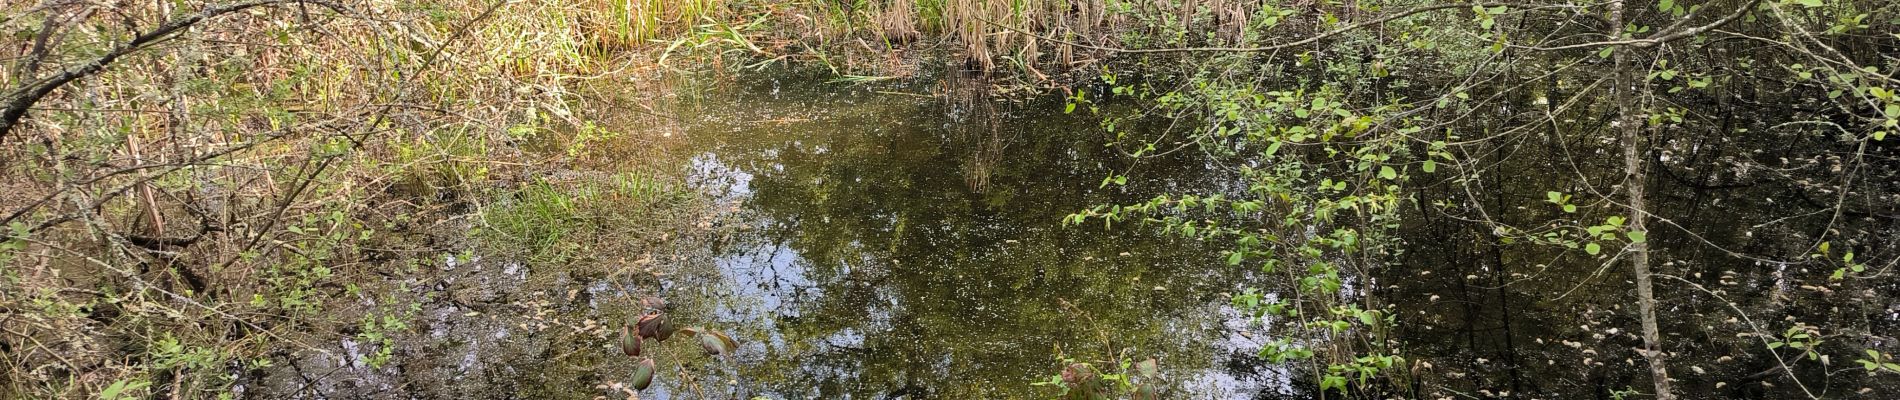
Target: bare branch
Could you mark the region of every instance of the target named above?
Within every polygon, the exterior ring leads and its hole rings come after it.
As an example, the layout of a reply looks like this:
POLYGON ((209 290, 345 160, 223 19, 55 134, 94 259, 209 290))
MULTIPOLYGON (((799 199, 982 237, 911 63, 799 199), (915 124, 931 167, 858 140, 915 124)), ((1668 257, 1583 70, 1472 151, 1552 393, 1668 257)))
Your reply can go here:
POLYGON ((55 75, 29 83, 6 94, 0 101, 6 105, 0 112, 0 143, 4 143, 7 136, 36 102, 68 83, 100 72, 120 58, 156 44, 205 20, 261 6, 289 3, 316 4, 339 11, 343 10, 342 5, 320 0, 257 0, 208 7, 196 13, 169 21, 146 33, 137 35, 133 39, 114 48, 93 60, 65 68, 55 75))

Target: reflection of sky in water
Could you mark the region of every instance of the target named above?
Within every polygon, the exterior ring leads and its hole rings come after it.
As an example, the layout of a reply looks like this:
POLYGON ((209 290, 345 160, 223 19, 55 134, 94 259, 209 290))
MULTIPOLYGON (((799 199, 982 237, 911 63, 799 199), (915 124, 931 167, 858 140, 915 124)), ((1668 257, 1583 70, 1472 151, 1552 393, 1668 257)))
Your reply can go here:
MULTIPOLYGON (((752 175, 722 163, 717 155, 710 153, 703 153, 689 160, 690 172, 688 179, 692 187, 704 193, 713 194, 715 204, 729 204, 749 196, 752 192, 750 186, 752 175)), ((774 156, 768 153, 767 157, 774 156)))
MULTIPOLYGON (((671 255, 657 254, 656 264, 692 264, 661 281, 657 294, 690 306, 681 319, 733 333, 742 342, 733 364, 713 364, 689 356, 690 366, 723 383, 731 371, 767 373, 737 376, 744 398, 952 398, 940 392, 902 395, 909 385, 980 387, 975 398, 1017 398, 1036 391, 1029 383, 1059 372, 1050 344, 1093 340, 1093 333, 1032 324, 1063 324, 1055 299, 1071 300, 1096 317, 1137 314, 1144 325, 1108 334, 1147 340, 1134 357, 1162 354, 1164 375, 1186 392, 1171 398, 1301 398, 1312 395, 1309 372, 1272 364, 1255 355, 1278 334, 1248 320, 1216 293, 1240 293, 1266 279, 1198 259, 1208 249, 1119 232, 1056 226, 1062 215, 1110 198, 1125 205, 1132 193, 1095 184, 1107 171, 1128 170, 1103 154, 1092 122, 1080 125, 1049 116, 1003 110, 1000 161, 988 166, 990 193, 963 187, 973 145, 968 127, 987 120, 967 109, 939 104, 905 105, 886 96, 786 93, 791 104, 747 100, 744 107, 723 107, 690 129, 695 148, 684 154, 690 187, 707 195, 722 227, 738 226, 729 238, 671 255), (1013 336, 971 334, 943 321, 1007 329, 1013 336), (1128 257, 1110 239, 1149 244, 1128 257), (918 375, 960 373, 948 384, 918 375), (1140 282, 1100 278, 1112 274, 1140 274, 1140 282)), ((411 343, 441 361, 371 369, 364 362, 380 345, 354 336, 327 343, 332 351, 296 361, 297 373, 342 370, 334 380, 269 384, 289 390, 308 384, 334 398, 403 389, 402 374, 429 370, 431 390, 483 389, 472 393, 516 393, 531 376, 544 382, 548 371, 600 370, 586 355, 624 360, 612 344, 519 324, 535 307, 520 303, 560 293, 520 290, 529 276, 557 276, 552 287, 584 283, 585 303, 545 305, 586 318, 624 315, 631 294, 655 292, 647 281, 562 276, 562 267, 447 258, 435 269, 402 282, 439 298, 419 311, 428 339, 411 343)), ((1539 366, 1575 364, 1575 352, 1532 339, 1583 339, 1554 322, 1573 321, 1574 311, 1524 303, 1524 294, 1469 284, 1462 276, 1501 276, 1513 270, 1471 260, 1466 249, 1429 251, 1433 243, 1412 243, 1428 250, 1410 253, 1448 281, 1406 275, 1342 276, 1342 291, 1352 295, 1385 292, 1409 311, 1397 334, 1409 356, 1434 362, 1442 372, 1473 372, 1472 383, 1504 375, 1471 359, 1501 359, 1499 339, 1514 339, 1526 362, 1508 369, 1572 394, 1574 368, 1539 366), (1495 324, 1500 310, 1515 326, 1495 324)), ((1130 177, 1153 192, 1245 195, 1248 187, 1202 157, 1146 164, 1130 177)), ((1804 292, 1805 265, 1758 261, 1746 266, 1732 298, 1754 295, 1775 306, 1804 292)), ((641 399, 699 398, 667 378, 641 394, 641 399)), ((1854 316, 1869 320, 1900 321, 1900 307, 1885 305, 1854 316)), ((1613 378, 1640 374, 1643 369, 1615 362, 1593 376, 1613 378)), ((366 309, 395 306, 379 296, 358 297, 366 309)), ((1673 315, 1689 315, 1697 305, 1683 302, 1666 309, 1673 315)), ((1598 350, 1628 349, 1626 340, 1605 342, 1598 350)), ((1759 372, 1734 368, 1697 379, 1759 372)), ((1889 345, 1885 337, 1864 339, 1874 347, 1889 345)), ((1308 228, 1307 239, 1328 233, 1308 228)))
MULTIPOLYGON (((733 287, 734 296, 716 310, 717 317, 723 320, 760 323, 769 331, 776 329, 776 318, 798 316, 798 301, 823 296, 822 289, 807 278, 803 260, 791 249, 783 246, 768 245, 748 248, 718 257, 716 265, 733 287)), ((784 339, 775 334, 773 338, 776 343, 784 339)))
MULTIPOLYGON (((766 342, 744 345, 739 358, 750 360, 800 354, 813 358, 793 366, 800 382, 845 382, 858 387, 849 393, 884 391, 886 382, 855 382, 864 376, 862 361, 842 355, 865 349, 870 335, 891 333, 893 316, 904 313, 903 295, 892 287, 871 287, 861 318, 846 326, 800 339, 782 331, 781 319, 801 317, 802 308, 815 307, 828 295, 824 286, 841 282, 815 282, 810 274, 815 265, 782 239, 746 235, 715 257, 713 263, 731 292, 712 312, 723 324, 761 330, 766 342)), ((1240 330, 1256 329, 1222 298, 1215 298, 1202 307, 1217 313, 1209 322, 1165 321, 1163 326, 1214 323, 1223 334, 1197 345, 1213 347, 1207 369, 1171 370, 1167 374, 1179 380, 1181 388, 1199 396, 1224 398, 1251 397, 1262 391, 1293 396, 1292 370, 1258 361, 1254 356, 1265 338, 1239 335, 1240 330)), ((962 259, 955 255, 917 255, 915 262, 942 264, 951 274, 927 278, 938 285, 946 285, 951 298, 941 299, 919 292, 917 301, 960 305, 969 320, 1010 322, 1002 311, 1041 299, 1031 298, 990 298, 1002 286, 1014 284, 993 276, 963 273, 959 263, 990 262, 1027 266, 1044 260, 1014 253, 1022 246, 1014 240, 980 249, 980 260, 962 259)), ((701 192, 713 194, 714 202, 741 213, 752 233, 772 231, 776 224, 801 221, 773 221, 746 211, 755 192, 754 175, 715 151, 692 156, 690 182, 701 192)), ((899 260, 879 260, 872 251, 862 251, 834 266, 825 266, 835 279, 850 280, 855 269, 893 270, 899 260)), ((1006 232, 1013 237, 1033 237, 1053 228, 1045 226, 1015 226, 1021 222, 997 218, 978 218, 977 227, 990 232, 1006 232)), ((951 371, 960 364, 953 353, 945 352, 908 361, 929 370, 951 371)), ((1005 352, 1044 352, 1050 350, 1009 338, 990 338, 986 345, 1005 352)), ((915 239, 931 246, 961 246, 966 237, 930 236, 915 239)), ((781 388, 774 394, 791 398, 821 396, 816 388, 781 388)), ((981 375, 982 385, 1028 388, 1031 379, 1000 381, 981 375)), ((795 142, 789 145, 811 154, 826 154, 829 146, 795 142)), ((1009 371, 994 376, 1040 376, 1059 372, 1054 368, 1047 371, 1009 371)), ((1055 249, 1060 258, 1082 257, 1097 250, 1055 249)), ((779 149, 768 149, 741 159, 770 160, 777 158, 779 149)), ((786 165, 774 162, 752 166, 771 169, 769 174, 784 174, 786 165)), ((871 216, 897 226, 900 216, 880 213, 871 216)), ((861 250, 866 245, 854 241, 838 245, 861 250)), ((822 175, 811 179, 816 186, 832 177, 822 175)), ((830 223, 830 215, 820 215, 815 223, 830 223)), ((965 360, 961 364, 983 365, 984 360, 965 360)), ((1179 326, 1199 331, 1209 327, 1179 326)), ((1064 158, 1081 157, 1068 151, 1064 158)), ((861 183, 862 175, 850 180, 861 183)))

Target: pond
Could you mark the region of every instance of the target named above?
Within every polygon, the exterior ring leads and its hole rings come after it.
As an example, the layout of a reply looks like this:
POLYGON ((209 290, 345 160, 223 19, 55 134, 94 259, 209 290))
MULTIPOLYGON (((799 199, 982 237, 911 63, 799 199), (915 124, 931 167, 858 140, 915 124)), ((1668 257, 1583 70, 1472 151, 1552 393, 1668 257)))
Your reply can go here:
POLYGON ((1135 164, 1104 144, 1091 119, 1063 114, 1060 99, 1019 102, 964 96, 980 82, 955 78, 919 84, 866 86, 801 83, 789 76, 743 82, 699 99, 687 114, 693 181, 733 210, 728 220, 740 231, 713 251, 718 277, 712 282, 672 282, 664 292, 692 292, 682 297, 722 299, 715 318, 749 339, 736 361, 740 378, 755 386, 748 392, 779 398, 1016 398, 1053 394, 1052 388, 1030 386, 1061 371, 1060 355, 1079 359, 1158 358, 1183 392, 1202 397, 1228 397, 1285 379, 1232 370, 1252 357, 1233 329, 1243 324, 1219 294, 1239 291, 1247 282, 1246 272, 1224 266, 1209 243, 1157 235, 1147 229, 1062 228, 1063 217, 1091 204, 1134 201, 1166 190, 1214 190, 1226 179, 1197 152, 1135 164), (1127 189, 1100 184, 1104 176, 1132 167, 1169 174, 1166 188, 1127 189))
MULTIPOLYGON (((1136 202, 1165 193, 1237 193, 1240 179, 1217 158, 1191 147, 1136 161, 1108 143, 1096 119, 1064 113, 1059 95, 1026 100, 992 96, 986 82, 958 75, 870 84, 828 83, 823 74, 771 73, 685 90, 660 111, 671 123, 667 164, 706 200, 702 234, 678 240, 657 255, 593 255, 605 259, 636 259, 658 273, 643 277, 592 274, 477 257, 450 260, 427 277, 410 279, 425 337, 407 338, 389 366, 365 366, 363 345, 349 340, 275 370, 258 391, 368 397, 395 392, 482 398, 591 398, 628 379, 633 363, 613 347, 617 323, 637 311, 636 293, 666 298, 674 321, 728 332, 740 345, 728 358, 708 358, 686 345, 659 348, 660 376, 639 398, 910 399, 1043 398, 1058 393, 1047 382, 1071 359, 1106 364, 1155 358, 1170 398, 1317 398, 1310 372, 1255 356, 1274 335, 1230 307, 1232 295, 1251 288, 1283 291, 1253 269, 1228 266, 1220 252, 1231 244, 1169 236, 1143 226, 1062 226, 1063 217, 1092 205, 1136 202), (1124 186, 1103 184, 1113 173, 1137 176, 1124 186)), ((1396 327, 1380 336, 1406 360, 1390 392, 1416 397, 1508 397, 1607 398, 1642 392, 1647 377, 1624 271, 1613 260, 1506 241, 1420 206, 1401 229, 1404 254, 1396 265, 1345 282, 1368 305, 1398 315, 1396 327)), ((1784 398, 1804 395, 1750 332, 1784 330, 1796 321, 1858 321, 1867 331, 1830 337, 1874 349, 1894 346, 1884 335, 1900 318, 1886 285, 1838 295, 1806 284, 1820 274, 1710 250, 1735 248, 1761 253, 1800 252, 1806 232, 1833 223, 1823 214, 1776 211, 1801 194, 1774 183, 1722 187, 1708 177, 1660 181, 1659 213, 1699 233, 1689 238, 1658 235, 1660 272, 1675 279, 1661 284, 1665 337, 1682 390, 1697 398, 1784 398)), ((1415 194, 1422 205, 1440 199, 1537 199, 1569 178, 1537 167, 1563 161, 1556 149, 1500 157, 1498 165, 1527 172, 1488 181, 1475 193, 1466 182, 1425 185, 1415 194)), ((1889 387, 1854 371, 1822 374, 1811 367, 1799 376, 1812 387, 1889 387)), ((1872 218, 1833 225, 1869 237, 1894 234, 1894 227, 1872 218)), ((1764 144, 1735 144, 1732 149, 1683 145, 1699 151, 1745 153, 1764 144)), ((1494 217, 1505 219, 1546 212, 1519 207, 1494 217)), ((1853 352, 1833 351, 1835 369, 1848 364, 1853 352)), ((1170 129, 1153 120, 1133 130, 1170 129)))

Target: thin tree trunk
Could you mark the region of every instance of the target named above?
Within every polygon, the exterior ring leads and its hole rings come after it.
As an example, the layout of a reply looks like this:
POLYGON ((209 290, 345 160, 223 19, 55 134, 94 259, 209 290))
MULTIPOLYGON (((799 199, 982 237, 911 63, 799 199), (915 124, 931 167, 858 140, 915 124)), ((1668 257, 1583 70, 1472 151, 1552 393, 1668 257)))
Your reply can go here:
MULTIPOLYGON (((1638 67, 1631 58, 1632 47, 1613 50, 1614 67, 1618 109, 1617 120, 1611 126, 1620 132, 1624 158, 1625 178, 1623 185, 1628 194, 1627 202, 1629 215, 1627 230, 1634 232, 1646 232, 1647 208, 1645 196, 1646 180, 1644 150, 1643 120, 1638 102, 1638 85, 1633 70, 1638 67)), ((1656 398, 1662 400, 1674 400, 1666 366, 1666 355, 1662 350, 1660 334, 1655 310, 1656 304, 1653 292, 1647 240, 1630 244, 1626 248, 1636 286, 1644 347, 1643 354, 1648 360, 1656 398)), ((1608 27, 1612 40, 1620 39, 1624 25, 1623 0, 1613 0, 1609 5, 1608 27)))

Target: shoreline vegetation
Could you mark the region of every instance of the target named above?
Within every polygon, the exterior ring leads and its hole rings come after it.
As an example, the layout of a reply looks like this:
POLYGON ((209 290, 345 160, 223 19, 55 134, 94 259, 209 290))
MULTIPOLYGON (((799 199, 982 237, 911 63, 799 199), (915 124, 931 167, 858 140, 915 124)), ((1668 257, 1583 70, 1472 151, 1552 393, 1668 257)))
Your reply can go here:
MULTIPOLYGON (((1662 398, 1879 396, 1895 389, 1891 267, 1900 259, 1900 156, 1888 136, 1900 129, 1900 5, 1880 0, 1546 1, 1531 2, 1122 0, 626 0, 461 2, 365 0, 47 1, 0 5, 0 228, 0 398, 235 398, 306 395, 315 383, 273 381, 306 357, 335 355, 338 339, 361 345, 347 356, 373 369, 398 357, 396 338, 415 337, 424 303, 449 302, 481 315, 466 292, 437 293, 413 277, 459 265, 531 265, 526 286, 579 276, 653 283, 685 247, 717 235, 710 199, 692 191, 674 163, 683 122, 662 114, 696 85, 782 68, 824 69, 841 85, 872 85, 954 72, 982 76, 986 91, 924 94, 961 101, 1063 95, 1065 112, 1098 120, 1104 142, 1134 163, 1179 151, 1203 151, 1241 179, 1226 193, 1173 193, 1135 168, 1103 177, 1101 186, 1157 191, 1153 201, 1080 205, 1059 223, 1075 236, 1113 229, 1147 229, 1228 245, 1225 268, 1254 269, 1280 283, 1224 294, 1264 342, 1256 357, 1285 366, 1303 395, 1356 398, 1512 397, 1518 369, 1554 374, 1576 369, 1527 360, 1458 359, 1447 345, 1406 341, 1414 316, 1440 312, 1437 294, 1407 297, 1391 287, 1454 280, 1460 294, 1495 290, 1498 305, 1580 309, 1592 322, 1538 331, 1577 350, 1600 395, 1662 398), (1737 217, 1745 226, 1705 221, 1715 198, 1771 213, 1737 217), (1482 267, 1430 275, 1429 254, 1482 267), (1643 374, 1602 373, 1605 362, 1642 366, 1643 374), (1733 383, 1699 376, 1718 368, 1746 377, 1733 383), (1454 377, 1511 375, 1508 384, 1454 377), (1565 270, 1576 280, 1538 280, 1565 270), (1615 295, 1571 298, 1578 290, 1615 295)), ((1067 398, 1164 398, 1171 379, 1152 358, 1121 352, 1069 355, 1032 384, 1067 398)), ((578 336, 610 344, 626 315, 565 315, 578 336)), ((699 362, 668 347, 660 378, 717 388, 722 380, 679 366, 699 362)), ((708 354, 731 355, 729 339, 699 342, 708 354)), ((638 294, 613 300, 659 313, 638 294)), ((637 394, 618 382, 597 390, 637 394)))

